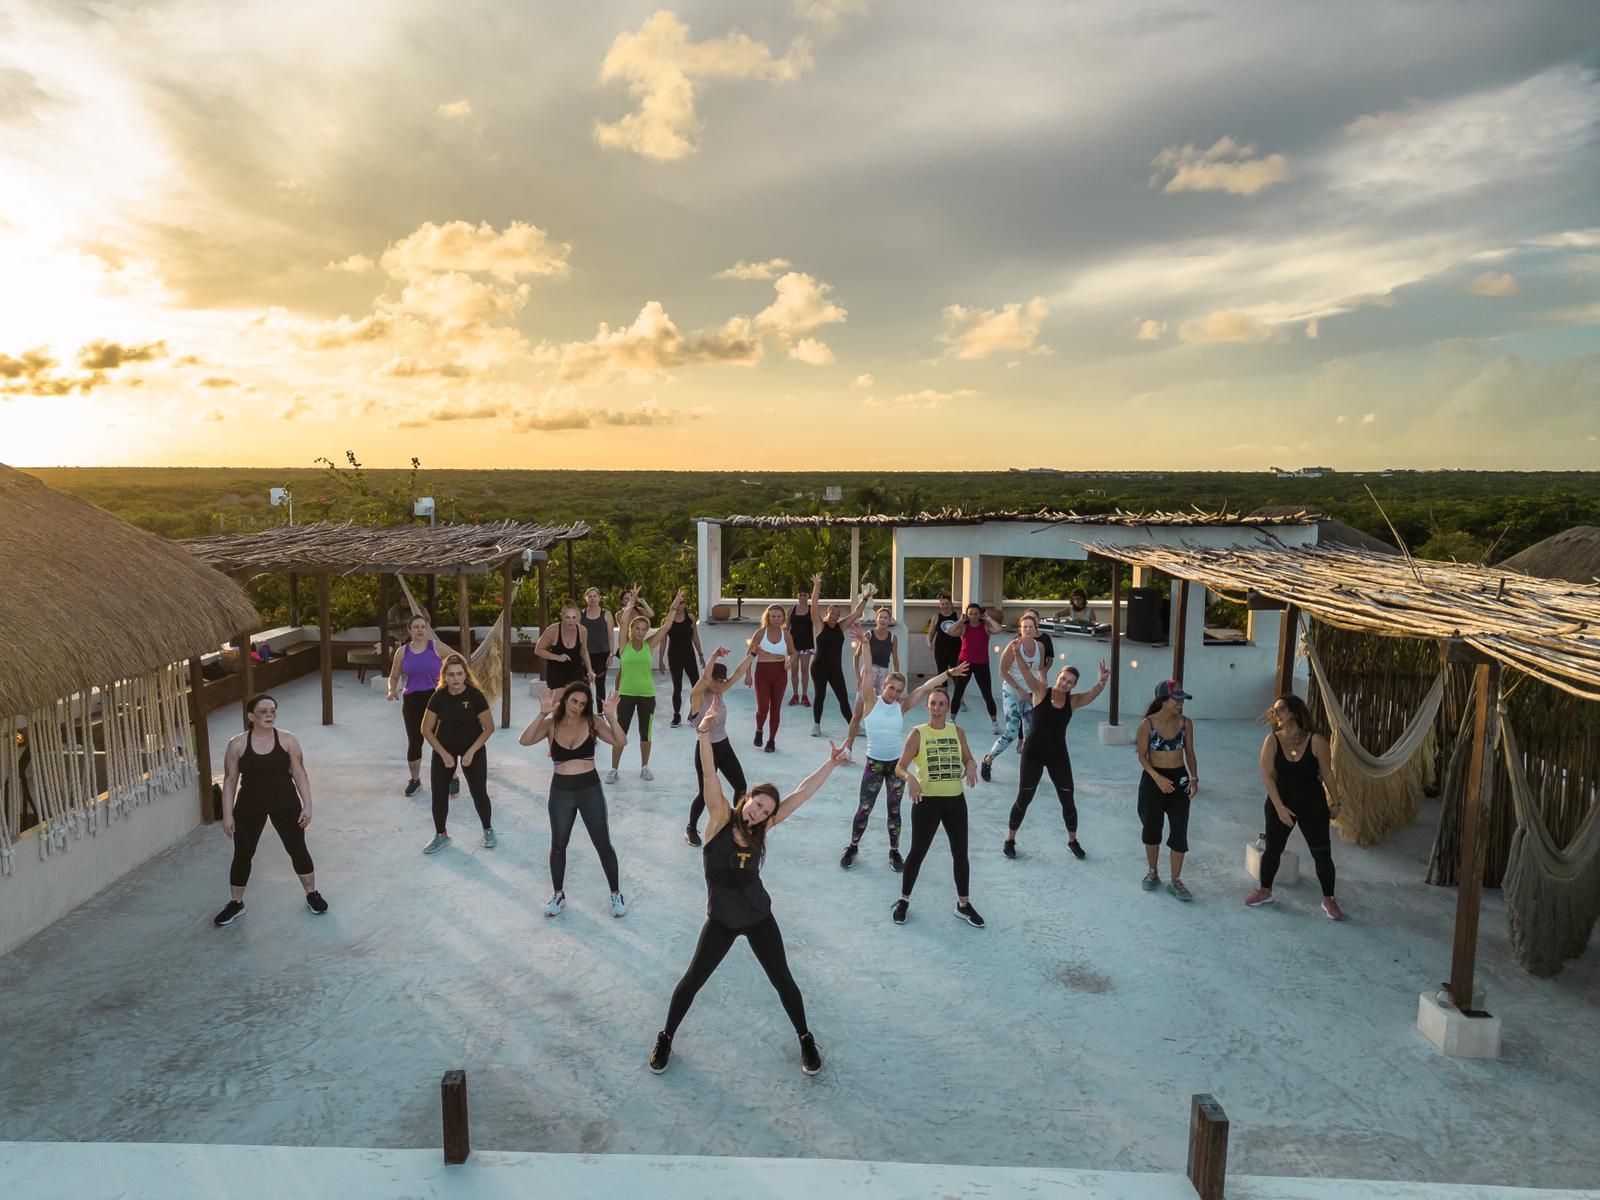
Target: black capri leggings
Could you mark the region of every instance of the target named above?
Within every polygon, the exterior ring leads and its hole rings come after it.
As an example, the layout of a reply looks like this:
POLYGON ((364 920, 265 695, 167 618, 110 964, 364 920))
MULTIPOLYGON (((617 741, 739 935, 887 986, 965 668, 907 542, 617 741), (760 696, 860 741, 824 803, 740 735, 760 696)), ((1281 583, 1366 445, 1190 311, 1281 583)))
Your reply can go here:
POLYGON ((617 857, 609 837, 606 802, 598 773, 592 770, 582 775, 555 774, 552 779, 548 808, 551 830, 550 868, 554 892, 563 891, 567 849, 576 819, 581 817, 592 844, 597 852, 611 892, 620 892, 617 857))
POLYGON ((609 658, 609 653, 590 653, 589 658, 590 667, 594 675, 593 696, 595 708, 599 710, 603 707, 606 696, 606 680, 609 658))
POLYGON ((1163 793, 1147 771, 1142 773, 1138 793, 1138 811, 1142 824, 1142 843, 1147 846, 1160 845, 1164 820, 1168 831, 1166 846, 1172 851, 1179 854, 1188 852, 1187 830, 1190 811, 1189 776, 1186 767, 1167 768, 1155 767, 1156 771, 1177 785, 1171 793, 1163 793))
POLYGON ((630 731, 634 715, 638 713, 640 725, 640 742, 652 742, 652 731, 656 700, 654 696, 644 697, 620 694, 617 715, 618 723, 625 733, 630 731))
POLYGON ((703 927, 690 965, 672 994, 664 1030, 669 1037, 675 1034, 698 992, 709 979, 738 938, 744 936, 776 991, 797 1034, 803 1035, 808 1031, 802 996, 788 966, 781 932, 775 918, 770 915, 753 926, 734 929, 708 919, 703 927))
POLYGON ((995 719, 997 711, 992 689, 990 663, 969 663, 969 670, 967 674, 957 677, 955 690, 950 711, 952 718, 959 713, 963 697, 969 682, 976 682, 984 701, 991 720, 995 719))
POLYGON ((295 874, 304 876, 314 872, 314 864, 306 846, 305 831, 298 823, 301 809, 287 808, 269 811, 246 803, 235 808, 234 852, 229 874, 230 886, 244 888, 250 877, 253 857, 266 824, 270 820, 291 859, 295 874))
POLYGON ((423 755, 424 740, 421 727, 428 701, 433 693, 427 689, 404 693, 402 701, 402 710, 407 739, 407 763, 419 763, 423 755))
POLYGON ((820 727, 827 691, 831 687, 837 699, 842 716, 847 722, 853 717, 842 667, 837 660, 829 662, 815 655, 811 673, 814 694, 813 703, 813 722, 820 727))
POLYGON ((486 829, 491 827, 491 803, 487 791, 487 760, 486 747, 480 747, 469 766, 461 767, 460 752, 451 750, 457 766, 447 768, 436 751, 431 757, 430 776, 433 821, 438 835, 446 832, 449 809, 449 783, 459 769, 465 779, 482 826, 486 829))
POLYGON ((1073 775, 1069 756, 1050 757, 1034 756, 1025 750, 1022 756, 1018 792, 1010 813, 1008 829, 1014 831, 1020 828, 1043 775, 1047 771, 1056 790, 1067 831, 1071 835, 1076 833, 1078 824, 1073 775))
POLYGON ((691 690, 699 681, 699 671, 696 659, 692 651, 682 655, 673 654, 669 648, 668 663, 673 685, 672 700, 673 714, 675 718, 681 716, 682 706, 683 686, 685 675, 691 690))
MULTIPOLYGON (((747 788, 747 782, 741 764, 734 751, 730 739, 712 743, 715 769, 726 779, 735 798, 743 795, 747 788)), ((699 820, 705 809, 703 765, 701 761, 698 744, 696 744, 693 753, 698 789, 691 805, 688 827, 697 829, 699 820)))
POLYGON ((942 825, 947 835, 952 856, 955 885, 958 897, 968 895, 970 878, 968 851, 969 832, 967 803, 964 794, 951 797, 924 797, 912 805, 911 815, 912 837, 902 876, 901 896, 909 897, 915 885, 921 866, 933 843, 938 830, 942 825))

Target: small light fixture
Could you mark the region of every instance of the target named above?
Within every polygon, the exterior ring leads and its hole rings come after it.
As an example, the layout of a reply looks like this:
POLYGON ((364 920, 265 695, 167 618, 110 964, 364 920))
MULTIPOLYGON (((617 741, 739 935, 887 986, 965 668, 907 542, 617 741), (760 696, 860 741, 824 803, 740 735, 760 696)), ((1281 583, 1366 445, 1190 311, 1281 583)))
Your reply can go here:
POLYGON ((1134 659, 1129 662, 1130 669, 1137 669, 1139 665, 1138 660, 1134 659))

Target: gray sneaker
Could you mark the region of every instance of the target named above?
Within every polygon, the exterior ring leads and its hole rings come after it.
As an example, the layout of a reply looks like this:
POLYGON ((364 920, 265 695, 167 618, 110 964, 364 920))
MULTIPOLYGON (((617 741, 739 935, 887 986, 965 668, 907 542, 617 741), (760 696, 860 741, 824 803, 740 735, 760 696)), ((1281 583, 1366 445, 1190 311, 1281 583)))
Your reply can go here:
POLYGON ((654 777, 653 773, 648 766, 642 766, 640 772, 640 778, 645 781, 652 781, 654 777))
POLYGON ((1143 879, 1141 885, 1144 890, 1151 891, 1155 890, 1160 884, 1160 878, 1157 870, 1150 870, 1143 879))
POLYGON ((433 838, 423 849, 423 853, 429 855, 436 854, 450 844, 451 840, 447 834, 436 834, 433 838))
POLYGON ((606 783, 614 784, 618 782, 619 778, 619 772, 615 767, 607 771, 605 778, 606 783))
POLYGON ((483 831, 483 847, 492 849, 497 847, 497 837, 493 828, 485 828, 483 831))
POLYGON ((1192 895, 1190 891, 1181 880, 1174 879, 1169 884, 1167 890, 1181 901, 1187 902, 1192 901, 1192 895))

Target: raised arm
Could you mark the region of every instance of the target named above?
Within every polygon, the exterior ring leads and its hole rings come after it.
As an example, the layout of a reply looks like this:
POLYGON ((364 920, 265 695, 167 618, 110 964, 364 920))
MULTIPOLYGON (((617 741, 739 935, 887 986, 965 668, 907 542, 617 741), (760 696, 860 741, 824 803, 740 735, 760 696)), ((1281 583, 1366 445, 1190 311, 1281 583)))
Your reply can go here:
POLYGON ((598 740, 603 741, 620 750, 627 746, 627 736, 616 720, 616 715, 620 702, 620 694, 614 691, 608 694, 600 718, 591 717, 591 729, 598 740))
POLYGON ((709 842, 731 818, 732 812, 716 766, 714 746, 710 739, 710 729, 713 723, 713 715, 708 713, 702 716, 698 728, 698 748, 703 778, 703 798, 705 802, 707 822, 703 841, 709 842))
POLYGON ((1022 681, 1032 697, 1035 705, 1040 704, 1049 688, 1048 678, 1034 676, 1025 656, 1015 653, 1016 642, 1012 642, 1002 654, 1001 667, 1002 679, 1007 678, 1007 657, 1010 656, 1011 661, 1019 670, 1022 681))
POLYGON ((781 802, 769 823, 769 828, 777 826, 814 795, 828 778, 835 766, 848 761, 848 754, 840 747, 830 741, 830 754, 826 761, 808 776, 781 802))
POLYGON ((814 621, 819 619, 816 615, 820 602, 820 593, 823 576, 820 572, 813 574, 809 602, 809 610, 814 621))
POLYGON ((898 640, 898 634, 891 634, 891 652, 892 670, 897 673, 901 671, 900 662, 898 640))
POLYGON ((986 629, 991 636, 998 634, 1003 631, 1003 626, 985 611, 983 617, 984 624, 986 629))
POLYGON ((840 625, 846 627, 853 625, 859 618, 875 593, 875 587, 869 583, 863 586, 862 592, 846 615, 840 620, 840 625))
POLYGON ((1074 710, 1085 706, 1093 702, 1106 687, 1111 673, 1103 659, 1099 665, 1097 683, 1083 695, 1074 694, 1072 701, 1074 710))
POLYGON ((934 690, 949 683, 953 679, 968 675, 970 668, 969 664, 961 661, 948 670, 930 678, 901 700, 902 712, 908 712, 919 704, 934 690))

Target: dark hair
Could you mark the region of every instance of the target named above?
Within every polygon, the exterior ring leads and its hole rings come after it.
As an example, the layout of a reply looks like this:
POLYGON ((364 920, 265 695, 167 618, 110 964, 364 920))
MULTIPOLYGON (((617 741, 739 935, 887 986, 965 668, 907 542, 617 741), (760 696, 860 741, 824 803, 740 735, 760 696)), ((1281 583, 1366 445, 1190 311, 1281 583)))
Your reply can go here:
POLYGON ((947 591, 945 591, 938 594, 936 598, 937 601, 953 600, 951 593, 947 591))
POLYGON ((592 731, 596 718, 593 694, 586 682, 581 680, 572 682, 562 688, 558 701, 555 720, 558 723, 566 717, 566 703, 573 693, 581 694, 587 702, 584 715, 588 719, 592 731))
POLYGON ((244 727, 249 730, 250 726, 249 717, 260 703, 264 701, 271 701, 276 709, 278 705, 276 698, 268 693, 259 693, 248 700, 244 707, 244 727))
POLYGON ((748 846, 755 853, 759 864, 764 858, 767 827, 781 802, 781 796, 776 786, 768 781, 751 786, 745 794, 739 797, 734 806, 734 819, 748 846), (768 796, 774 803, 774 811, 758 825, 752 826, 744 818, 744 807, 750 797, 758 794, 768 796))
POLYGON ((1080 588, 1072 591, 1069 598, 1070 601, 1074 602, 1082 600, 1087 604, 1087 596, 1084 590, 1080 588))
POLYGON ((1277 698, 1260 720, 1262 724, 1271 724, 1271 709, 1278 703, 1283 703, 1301 730, 1308 734, 1314 733, 1313 715, 1307 702, 1294 693, 1285 693, 1277 698))
POLYGON ((984 610, 984 607, 980 602, 974 601, 970 601, 965 606, 965 610, 969 610, 973 608, 978 608, 981 614, 984 610))
POLYGON ((1171 697, 1159 697, 1152 700, 1147 708, 1145 715, 1146 719, 1156 714, 1171 697))
POLYGON ((1062 668, 1063 672, 1070 671, 1073 675, 1075 682, 1081 679, 1081 671, 1075 666, 1069 663, 1062 668))
POLYGON ((712 680, 719 682, 726 679, 729 671, 723 662, 718 661, 713 664, 710 670, 710 676, 712 680))

